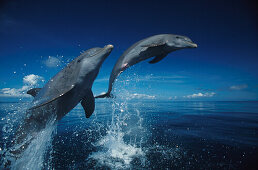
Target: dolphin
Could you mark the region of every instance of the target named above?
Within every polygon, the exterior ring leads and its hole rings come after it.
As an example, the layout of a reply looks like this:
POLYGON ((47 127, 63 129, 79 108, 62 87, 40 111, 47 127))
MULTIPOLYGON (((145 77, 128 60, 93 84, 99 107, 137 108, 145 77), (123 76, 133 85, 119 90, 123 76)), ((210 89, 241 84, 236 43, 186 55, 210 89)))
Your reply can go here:
POLYGON ((149 58, 154 57, 149 63, 152 64, 156 63, 160 61, 164 58, 171 52, 182 49, 189 48, 196 48, 197 44, 193 43, 190 38, 189 38, 185 36, 169 34, 158 34, 160 35, 155 35, 144 39, 137 42, 127 49, 120 57, 113 68, 112 72, 109 79, 109 84, 108 91, 104 94, 99 95, 94 98, 99 98, 112 97, 111 93, 113 84, 115 80, 123 71, 132 66, 140 62, 149 58))
POLYGON ((27 109, 25 117, 23 123, 19 126, 17 131, 15 137, 13 145, 14 146, 10 152, 15 155, 19 155, 22 151, 26 149, 29 144, 31 140, 35 138, 36 134, 46 127, 50 121, 55 123, 67 114, 71 110, 80 102, 84 109, 86 117, 89 118, 94 111, 95 107, 95 100, 91 89, 94 81, 97 76, 101 66, 103 62, 111 52, 113 48, 113 45, 107 45, 103 48, 92 48, 86 51, 76 58, 71 62, 62 70, 47 82, 43 88, 37 88, 29 90, 27 93, 33 96, 34 98, 29 109, 27 109))

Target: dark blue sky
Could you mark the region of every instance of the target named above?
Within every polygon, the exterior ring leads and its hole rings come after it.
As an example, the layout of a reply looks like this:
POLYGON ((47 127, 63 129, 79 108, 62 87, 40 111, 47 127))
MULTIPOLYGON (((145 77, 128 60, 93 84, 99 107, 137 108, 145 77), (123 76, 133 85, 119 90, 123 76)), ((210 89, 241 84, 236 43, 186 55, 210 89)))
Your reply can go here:
POLYGON ((46 81, 59 71, 67 61, 79 55, 81 51, 89 48, 111 44, 115 46, 114 50, 104 63, 93 88, 95 95, 107 90, 107 80, 114 64, 123 51, 137 41, 155 34, 168 33, 186 35, 198 44, 198 48, 178 51, 170 54, 163 60, 157 64, 151 65, 145 61, 128 70, 120 76, 119 80, 130 79, 133 83, 125 84, 117 81, 117 86, 127 86, 131 93, 143 94, 160 98, 180 100, 258 100, 258 75, 257 10, 257 4, 252 1, 241 0, 227 1, 147 1, 107 1, 75 1, 67 0, 53 1, 43 0, 33 1, 13 0, 8 2, 2 1, 0 11, 0 43, 1 73, 0 78, 1 100, 7 99, 9 95, 15 95, 9 91, 20 93, 23 87, 28 85, 24 77, 31 74, 43 77, 46 81))

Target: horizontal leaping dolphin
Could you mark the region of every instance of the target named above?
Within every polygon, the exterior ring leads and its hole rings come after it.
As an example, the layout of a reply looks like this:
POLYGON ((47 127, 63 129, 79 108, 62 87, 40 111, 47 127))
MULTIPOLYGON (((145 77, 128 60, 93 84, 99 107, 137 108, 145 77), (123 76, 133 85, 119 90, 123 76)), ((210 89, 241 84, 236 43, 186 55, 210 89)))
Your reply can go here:
POLYGON ((37 88, 29 90, 27 93, 33 96, 32 106, 26 111, 26 116, 23 123, 19 126, 15 136, 14 145, 13 150, 9 151, 13 154, 17 155, 27 147, 30 142, 39 131, 46 127, 47 123, 51 120, 55 122, 59 120, 63 117, 71 110, 80 102, 84 109, 87 119, 91 116, 94 111, 95 107, 95 100, 91 89, 94 81, 98 74, 100 68, 103 62, 113 49, 113 45, 107 45, 103 48, 93 48, 86 51, 76 58, 71 62, 61 71, 48 81, 46 85, 42 88, 37 88))
POLYGON ((149 63, 152 64, 156 63, 160 61, 164 58, 171 52, 181 49, 190 48, 196 48, 197 44, 193 43, 188 37, 179 35, 167 34, 158 34, 160 35, 155 35, 139 41, 134 44, 123 53, 117 61, 113 69, 109 79, 109 85, 107 93, 100 95, 99 95, 94 98, 97 98, 112 97, 111 93, 113 84, 116 78, 125 70, 129 67, 134 65, 142 61, 155 56, 149 63))

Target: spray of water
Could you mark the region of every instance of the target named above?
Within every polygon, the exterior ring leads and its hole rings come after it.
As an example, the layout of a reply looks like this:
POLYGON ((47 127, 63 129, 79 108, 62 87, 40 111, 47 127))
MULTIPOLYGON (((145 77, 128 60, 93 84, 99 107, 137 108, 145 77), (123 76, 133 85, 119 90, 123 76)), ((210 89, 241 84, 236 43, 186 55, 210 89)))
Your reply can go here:
POLYGON ((128 109, 128 104, 125 102, 118 102, 117 100, 113 100, 112 109, 113 107, 112 114, 112 119, 110 123, 107 127, 107 134, 101 138, 98 142, 93 145, 100 148, 100 150, 91 154, 88 159, 89 162, 93 160, 98 161, 96 167, 101 167, 105 166, 116 169, 122 169, 131 167, 131 162, 135 159, 140 159, 142 164, 144 164, 145 158, 145 154, 141 147, 142 137, 138 132, 133 132, 141 129, 143 130, 141 122, 142 120, 140 116, 138 111, 136 115, 131 114, 128 109), (132 116, 139 116, 136 118, 135 117, 133 123, 131 119, 132 116), (134 121, 138 118, 137 122, 134 121))
POLYGON ((25 114, 26 109, 25 109, 28 105, 28 103, 15 103, 9 104, 2 104, 2 108, 4 108, 3 114, 4 112, 5 116, 1 118, 1 122, 2 130, 1 134, 2 134, 1 144, 2 148, 0 146, 0 168, 4 168, 6 164, 7 165, 8 165, 10 160, 6 155, 8 152, 13 139, 15 133, 15 129, 16 129, 19 123, 22 119, 22 115, 25 114))
POLYGON ((47 152, 52 150, 52 136, 55 134, 56 130, 55 120, 53 119, 49 121, 45 129, 41 130, 37 135, 31 142, 28 147, 22 154, 12 165, 12 169, 41 169, 45 168, 49 169, 51 166, 51 158, 46 158, 50 160, 47 162, 45 162, 45 157, 47 152))
MULTIPOLYGON (((98 151, 93 153, 85 160, 89 163, 95 162, 95 168, 100 167, 108 167, 112 169, 125 169, 132 168, 136 166, 144 167, 145 161, 146 161, 144 149, 142 148, 142 144, 146 137, 145 132, 146 130, 143 126, 143 119, 140 114, 140 111, 134 105, 134 103, 128 103, 132 99, 132 95, 124 88, 115 88, 115 93, 122 94, 124 95, 116 95, 116 98, 112 99, 112 118, 110 123, 109 121, 106 130, 106 135, 101 137, 100 140, 92 144, 99 149, 98 151)), ((129 83, 131 78, 127 77, 128 79, 123 82, 122 86, 129 83)))
POLYGON ((46 153, 52 152, 52 137, 56 129, 55 116, 47 122, 46 128, 37 133, 33 138, 30 134, 27 138, 28 139, 30 138, 28 147, 24 150, 18 155, 12 151, 15 151, 22 147, 23 143, 19 144, 12 145, 16 133, 15 133, 18 126, 23 120, 22 118, 25 114, 28 104, 13 104, 11 110, 14 111, 8 113, 3 119, 2 121, 5 121, 2 129, 3 135, 3 149, 0 149, 1 159, 1 168, 20 169, 41 169, 45 168, 50 169, 51 165, 51 157, 46 159, 46 153))

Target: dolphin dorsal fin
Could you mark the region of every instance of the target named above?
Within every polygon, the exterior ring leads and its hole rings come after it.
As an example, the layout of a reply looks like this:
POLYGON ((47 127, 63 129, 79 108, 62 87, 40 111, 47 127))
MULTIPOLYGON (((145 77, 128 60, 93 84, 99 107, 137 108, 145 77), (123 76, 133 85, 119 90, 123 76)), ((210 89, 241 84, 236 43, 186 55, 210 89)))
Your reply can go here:
POLYGON ((37 95, 42 88, 34 88, 29 90, 28 89, 27 94, 29 94, 34 97, 37 95))
POLYGON ((150 61, 148 62, 151 64, 152 64, 156 63, 160 61, 165 57, 168 55, 166 54, 163 54, 159 55, 155 57, 150 61))
POLYGON ((89 118, 91 116, 95 109, 95 99, 91 90, 89 90, 83 98, 81 102, 82 107, 83 107, 85 112, 86 118, 89 118))

